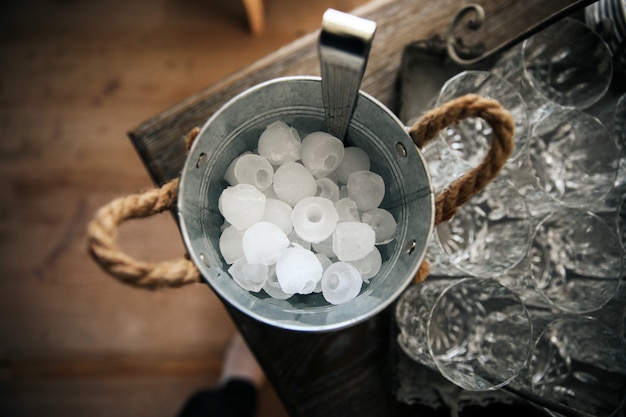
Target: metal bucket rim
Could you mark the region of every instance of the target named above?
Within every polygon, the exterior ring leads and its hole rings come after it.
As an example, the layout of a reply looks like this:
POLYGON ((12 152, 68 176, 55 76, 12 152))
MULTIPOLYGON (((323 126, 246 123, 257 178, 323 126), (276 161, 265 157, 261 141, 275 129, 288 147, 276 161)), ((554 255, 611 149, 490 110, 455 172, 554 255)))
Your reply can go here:
MULTIPOLYGON (((320 332, 343 329, 352 326, 368 319, 381 312, 397 299, 400 295, 409 285, 426 255, 426 244, 420 253, 413 254, 418 257, 408 277, 390 295, 368 311, 344 321, 321 325, 314 325, 288 321, 282 321, 278 323, 253 310, 246 308, 236 300, 232 300, 220 287, 212 284, 204 273, 206 268, 212 268, 203 261, 201 254, 197 253, 193 243, 191 242, 187 225, 183 218, 184 196, 187 180, 188 165, 193 163, 190 158, 202 141, 196 140, 190 149, 188 157, 182 170, 178 193, 177 212, 180 222, 180 228, 184 243, 190 257, 199 269, 204 279, 222 300, 243 313, 259 321, 273 326, 295 331, 320 332)), ((201 138, 203 134, 232 104, 257 91, 277 83, 297 81, 312 81, 321 83, 321 77, 315 76, 286 76, 272 79, 262 82, 242 91, 226 102, 214 113, 210 116, 202 127, 197 138, 201 138)), ((428 181, 430 214, 428 221, 428 231, 424 239, 427 243, 434 230, 435 206, 434 193, 429 171, 423 156, 417 147, 413 146, 414 151, 418 155, 428 181)), ((393 120, 409 139, 408 129, 393 112, 378 100, 360 89, 359 95, 370 102, 388 117, 393 120)))

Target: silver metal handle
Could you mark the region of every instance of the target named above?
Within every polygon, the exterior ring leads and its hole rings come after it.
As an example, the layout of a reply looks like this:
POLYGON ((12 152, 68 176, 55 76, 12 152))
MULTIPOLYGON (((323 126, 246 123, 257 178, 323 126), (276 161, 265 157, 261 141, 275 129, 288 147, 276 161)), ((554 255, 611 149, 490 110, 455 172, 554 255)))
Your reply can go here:
POLYGON ((323 16, 322 27, 319 43, 319 54, 322 83, 322 95, 326 113, 329 133, 342 140, 345 138, 356 103, 360 86, 366 66, 372 42, 376 28, 375 22, 361 18, 332 9, 328 9, 323 16))

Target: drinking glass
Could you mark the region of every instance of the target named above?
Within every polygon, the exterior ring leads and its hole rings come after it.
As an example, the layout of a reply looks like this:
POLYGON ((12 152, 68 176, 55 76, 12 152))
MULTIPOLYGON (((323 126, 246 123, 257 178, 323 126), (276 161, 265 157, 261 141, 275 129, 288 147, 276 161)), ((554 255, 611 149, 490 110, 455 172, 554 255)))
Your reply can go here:
MULTIPOLYGON (((496 75, 487 71, 474 71, 463 71, 451 78, 444 84, 440 91, 436 101, 437 106, 459 97, 469 94, 475 94, 498 101, 512 116, 515 126, 515 131, 513 139, 515 147, 506 164, 514 164, 523 156, 527 149, 529 130, 526 104, 518 91, 512 84, 496 75)), ((491 126, 481 118, 471 117, 444 129, 440 134, 438 140, 443 140, 457 156, 472 167, 476 167, 484 158, 490 147, 492 132, 491 126)))
POLYGON ((427 340, 427 324, 431 309, 439 295, 448 287, 458 281, 458 279, 437 278, 429 277, 426 281, 418 285, 410 286, 397 301, 395 312, 396 321, 399 329, 398 340, 399 345, 405 353, 414 360, 422 364, 430 367, 436 370, 436 366, 428 349, 427 340))
POLYGON ((495 390, 509 383, 527 363, 531 347, 531 322, 526 308, 515 294, 492 279, 465 278, 460 280, 430 279, 404 293, 397 305, 396 317, 400 330, 398 341, 403 350, 411 357, 423 364, 437 368, 445 378, 464 389, 475 391, 495 390))
POLYGON ((613 114, 613 128, 615 136, 619 146, 623 147, 626 146, 626 93, 624 93, 617 100, 613 114))
POLYGON ((597 118, 577 110, 559 108, 535 124, 532 129, 528 159, 521 164, 519 169, 510 170, 505 174, 517 187, 524 196, 533 215, 545 214, 561 206, 592 209, 603 205, 616 180, 620 162, 620 152, 614 137, 597 118))
POLYGON ((613 228, 595 214, 581 210, 571 209, 564 209, 553 212, 538 224, 533 237, 530 252, 530 274, 534 290, 540 293, 552 306, 564 311, 577 314, 587 313, 598 310, 616 294, 620 285, 623 262, 623 248, 613 228))
POLYGON ((611 82, 613 71, 611 51, 601 37, 589 27, 576 19, 565 18, 532 36, 504 55, 494 66, 493 72, 512 83, 521 93, 529 108, 529 118, 531 125, 558 106, 585 109, 597 102, 607 91, 611 82))
POLYGON ((626 250, 626 197, 624 197, 619 207, 618 208, 616 221, 617 223, 617 230, 620 241, 623 249, 626 250))
POLYGON ((611 416, 620 408, 626 395, 626 348, 624 340, 594 318, 582 316, 558 316, 546 326, 534 346, 528 368, 524 369, 512 384, 516 388, 530 391, 547 400, 596 416, 611 416))
MULTIPOLYGON (((612 133, 619 151, 619 166, 617 172, 617 176, 612 189, 606 199, 606 206, 611 207, 618 206, 622 201, 623 197, 626 193, 626 93, 623 93, 617 97, 613 96, 611 101, 607 100, 607 106, 597 106, 599 110, 598 117, 605 117, 601 119, 605 125, 612 133), (599 111, 604 110, 604 112, 599 111)), ((626 55, 623 60, 626 62, 626 55)), ((624 5, 626 9, 626 2, 624 5)))
POLYGON ((522 260, 526 254, 532 235, 530 214, 524 199, 509 182, 501 178, 497 178, 480 193, 461 206, 452 219, 436 226, 434 235, 427 249, 427 258, 431 264, 431 273, 450 276, 461 275, 486 278, 496 276, 505 272, 522 260))
POLYGON ((472 168, 470 164, 462 159, 449 145, 438 136, 425 146, 422 150, 423 155, 429 171, 434 193, 437 194, 442 191, 448 186, 456 180, 460 178, 472 168))

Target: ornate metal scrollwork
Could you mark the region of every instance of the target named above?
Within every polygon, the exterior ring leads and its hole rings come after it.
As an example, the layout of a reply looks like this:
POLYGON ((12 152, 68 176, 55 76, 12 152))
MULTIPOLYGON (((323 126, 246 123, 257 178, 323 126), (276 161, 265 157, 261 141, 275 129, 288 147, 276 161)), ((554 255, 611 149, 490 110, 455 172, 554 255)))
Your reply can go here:
POLYGON ((480 5, 474 4, 470 4, 460 9, 448 29, 446 37, 446 47, 447 53, 451 60, 460 65, 466 66, 473 65, 498 55, 556 22, 589 5, 598 0, 579 0, 551 15, 522 33, 502 44, 475 57, 464 57, 461 50, 465 51, 467 48, 455 34, 463 22, 467 22, 466 27, 471 30, 475 31, 480 29, 483 25, 485 21, 485 11, 480 5))

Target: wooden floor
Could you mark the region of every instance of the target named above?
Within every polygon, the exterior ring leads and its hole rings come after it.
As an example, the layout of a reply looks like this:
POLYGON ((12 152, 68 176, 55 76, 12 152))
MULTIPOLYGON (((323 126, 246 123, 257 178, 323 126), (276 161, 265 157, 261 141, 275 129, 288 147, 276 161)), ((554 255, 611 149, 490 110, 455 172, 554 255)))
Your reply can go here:
MULTIPOLYGON (((331 7, 349 12, 366 0, 323 0, 313 1, 266 0, 266 30, 261 36, 250 36, 243 5, 229 0, 114 0, 98 2, 89 0, 37 0, 26 2, 2 2, 0 15, 0 416, 174 416, 186 397, 198 388, 214 386, 218 377, 222 355, 235 327, 212 292, 204 286, 150 292, 123 286, 99 270, 85 252, 85 227, 97 208, 114 198, 151 187, 151 181, 125 134, 134 126, 272 51, 319 27, 324 9, 331 7)), ((171 216, 165 215, 123 227, 120 233, 121 244, 131 255, 148 260, 161 260, 182 256, 185 250, 171 216)), ((262 392, 260 417, 286 415, 270 386, 262 392)))

